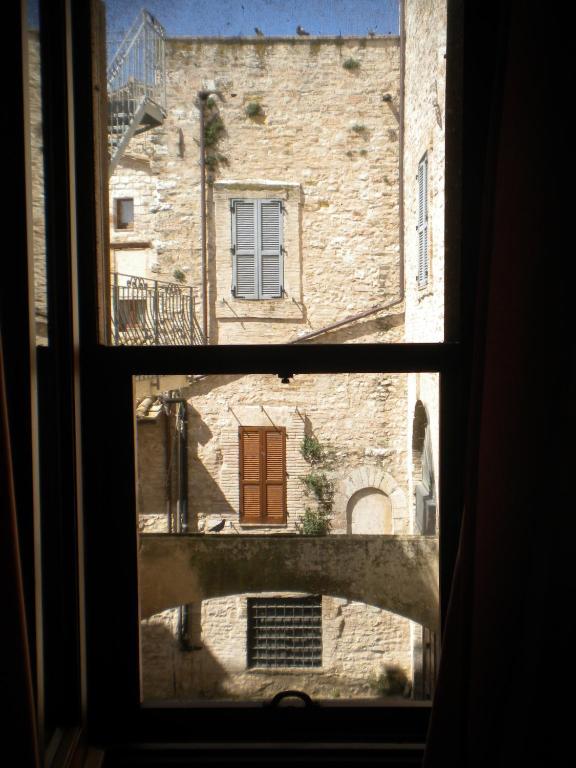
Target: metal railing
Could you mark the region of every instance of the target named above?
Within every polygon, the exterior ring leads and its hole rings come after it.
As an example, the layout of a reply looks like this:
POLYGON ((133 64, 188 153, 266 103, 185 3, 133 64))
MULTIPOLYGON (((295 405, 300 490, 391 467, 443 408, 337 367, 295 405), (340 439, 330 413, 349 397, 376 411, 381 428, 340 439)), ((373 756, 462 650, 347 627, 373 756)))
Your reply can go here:
POLYGON ((195 300, 194 289, 188 286, 114 272, 111 276, 112 341, 115 346, 135 346, 196 345, 204 343, 203 335, 195 314, 195 300))
POLYGON ((120 155, 133 133, 139 132, 138 128, 144 114, 146 104, 151 103, 164 114, 166 102, 165 51, 165 31, 158 21, 147 10, 142 10, 121 43, 113 59, 107 69, 107 85, 109 109, 108 130, 109 151, 112 165, 116 155, 120 155))

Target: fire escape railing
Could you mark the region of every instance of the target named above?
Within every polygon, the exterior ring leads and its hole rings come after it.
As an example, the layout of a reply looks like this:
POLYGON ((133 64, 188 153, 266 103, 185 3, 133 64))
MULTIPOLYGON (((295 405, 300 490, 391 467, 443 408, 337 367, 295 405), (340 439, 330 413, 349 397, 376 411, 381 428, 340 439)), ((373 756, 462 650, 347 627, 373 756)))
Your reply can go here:
POLYGON ((188 286, 113 272, 111 276, 112 343, 119 346, 186 345, 196 345, 204 343, 201 328, 196 318, 194 289, 188 286))
POLYGON ((142 10, 121 43, 107 70, 108 110, 108 139, 111 175, 132 136, 162 124, 166 111, 165 31, 158 21, 148 11, 142 10))

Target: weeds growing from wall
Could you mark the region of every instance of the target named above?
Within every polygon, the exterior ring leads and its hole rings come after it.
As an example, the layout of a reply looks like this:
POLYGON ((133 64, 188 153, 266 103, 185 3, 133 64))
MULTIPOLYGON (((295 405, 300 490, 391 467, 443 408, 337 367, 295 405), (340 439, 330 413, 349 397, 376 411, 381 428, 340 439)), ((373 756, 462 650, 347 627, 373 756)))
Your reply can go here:
POLYGON ((331 467, 332 459, 330 451, 313 436, 305 436, 300 448, 301 454, 310 467, 310 472, 300 477, 306 496, 312 503, 305 506, 305 510, 296 526, 298 531, 303 535, 327 535, 330 531, 334 500, 334 484, 327 474, 331 467))
POLYGON ((344 61, 342 65, 345 70, 349 71, 354 71, 360 69, 360 62, 356 59, 350 57, 344 61))

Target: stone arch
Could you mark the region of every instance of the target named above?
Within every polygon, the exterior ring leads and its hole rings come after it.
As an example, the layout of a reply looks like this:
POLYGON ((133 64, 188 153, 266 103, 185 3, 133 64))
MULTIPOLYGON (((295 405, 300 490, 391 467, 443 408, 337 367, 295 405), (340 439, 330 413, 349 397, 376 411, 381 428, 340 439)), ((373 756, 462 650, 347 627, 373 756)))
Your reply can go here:
POLYGON ((240 593, 298 592, 327 595, 361 602, 393 612, 436 630, 438 617, 438 541, 435 537, 415 536, 303 536, 203 535, 177 536, 148 534, 141 536, 139 552, 141 619, 172 607, 240 593))
POLYGON ((412 428, 412 469, 413 479, 415 483, 422 481, 422 462, 427 431, 429 423, 429 420, 426 408, 420 399, 415 404, 412 428))
POLYGON ((393 530, 392 513, 392 507, 388 496, 381 489, 369 487, 356 491, 349 499, 346 512, 347 534, 392 534, 393 530))
POLYGON ((389 534, 406 533, 407 513, 406 496, 392 475, 380 467, 371 465, 365 465, 354 469, 337 484, 334 500, 334 519, 337 526, 350 532, 348 524, 348 514, 351 510, 350 503, 353 497, 361 491, 367 491, 367 495, 381 493, 386 496, 390 505, 392 525, 389 534))

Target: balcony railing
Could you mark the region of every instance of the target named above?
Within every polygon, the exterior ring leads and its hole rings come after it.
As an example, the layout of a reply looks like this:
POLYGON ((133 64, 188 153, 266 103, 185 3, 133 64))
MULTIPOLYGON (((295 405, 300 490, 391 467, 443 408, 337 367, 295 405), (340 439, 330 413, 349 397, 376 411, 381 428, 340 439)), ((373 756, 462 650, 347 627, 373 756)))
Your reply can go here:
POLYGON ((195 315, 195 300, 194 289, 188 286, 113 272, 111 276, 112 337, 113 345, 149 346, 156 345, 196 345, 204 343, 202 332, 195 315))

